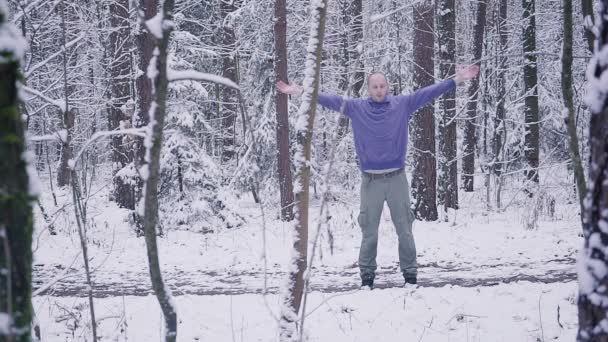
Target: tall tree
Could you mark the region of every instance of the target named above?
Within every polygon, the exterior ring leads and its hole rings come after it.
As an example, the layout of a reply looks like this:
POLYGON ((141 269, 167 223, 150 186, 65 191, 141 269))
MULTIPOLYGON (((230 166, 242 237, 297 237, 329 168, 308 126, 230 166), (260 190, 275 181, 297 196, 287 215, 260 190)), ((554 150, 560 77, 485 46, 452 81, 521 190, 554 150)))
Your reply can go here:
MULTIPOLYGON (((148 125, 146 151, 144 159, 146 163, 143 167, 142 177, 144 178, 144 214, 143 221, 149 268, 152 286, 162 311, 165 322, 165 342, 175 342, 177 335, 177 315, 170 291, 164 282, 161 272, 156 238, 159 219, 158 187, 160 179, 160 159, 163 140, 163 131, 166 114, 168 91, 168 66, 169 40, 173 27, 173 16, 174 0, 165 0, 162 7, 162 14, 160 22, 152 21, 146 22, 145 30, 152 34, 153 44, 156 45, 146 75, 152 83, 152 88, 150 89, 151 103, 149 114, 150 118, 148 125)), ((156 6, 153 0, 145 0, 144 6, 156 6)))
MULTIPOLYGON (((429 104, 417 112, 412 119, 411 127, 413 142, 413 156, 412 195, 415 199, 416 217, 429 221, 436 221, 438 217, 436 199, 436 183, 437 175, 435 155, 436 151, 435 142, 435 126, 433 105, 429 104)), ((413 6, 414 30, 413 42, 414 66, 413 79, 415 88, 422 88, 434 84, 434 9, 432 3, 420 2, 413 6)))
MULTIPOLYGON (((281 218, 286 221, 290 221, 294 219, 293 208, 294 195, 293 192, 293 183, 291 169, 291 160, 289 146, 288 95, 277 91, 275 101, 276 107, 277 125, 276 130, 278 151, 277 152, 279 186, 281 202, 281 218)), ((275 76, 277 81, 281 80, 288 84, 287 59, 287 23, 286 0, 275 0, 275 21, 274 28, 275 50, 275 76)))
POLYGON ((503 167, 502 157, 506 136, 505 120, 506 114, 505 107, 506 95, 506 76, 507 58, 506 54, 508 46, 508 31, 507 27, 508 9, 508 0, 500 0, 498 5, 499 9, 497 25, 498 24, 499 42, 498 70, 496 75, 497 91, 497 95, 496 113, 494 121, 494 134, 492 143, 493 149, 493 157, 490 164, 491 172, 496 178, 496 185, 495 196, 497 209, 501 207, 501 190, 503 167))
POLYGON ((572 48, 573 40, 573 29, 572 0, 563 0, 563 29, 564 33, 562 55, 562 73, 561 77, 562 95, 565 108, 567 112, 566 121, 569 139, 569 149, 574 171, 575 180, 578 191, 579 201, 581 212, 581 218, 584 211, 583 201, 587 190, 586 188, 585 179, 580 153, 576 127, 576 117, 574 111, 572 71, 573 52, 572 48))
MULTIPOLYGON (((359 56, 363 51, 358 51, 358 47, 363 41, 362 0, 340 0, 341 17, 343 27, 341 40, 342 48, 342 53, 340 57, 342 66, 342 76, 339 80, 339 88, 342 92, 347 91, 347 87, 352 86, 351 95, 358 98, 364 83, 364 66, 359 56), (351 71, 355 73, 353 84, 349 84, 351 71)), ((347 133, 350 122, 349 118, 343 115, 339 117, 340 123, 340 137, 342 137, 347 133)))
MULTIPOLYGON (((456 155, 457 147, 456 124, 455 89, 445 94, 440 101, 440 107, 443 112, 439 124, 439 137, 440 155, 439 166, 442 170, 439 179, 439 201, 443 204, 445 209, 449 208, 458 209, 458 191, 457 160, 456 155)), ((439 0, 437 3, 437 23, 438 41, 440 60, 440 79, 445 79, 455 74, 455 23, 456 9, 454 0, 439 0)))
POLYGON ((585 31, 585 36, 587 43, 588 48, 591 53, 595 52, 594 51, 594 37, 592 29, 594 25, 593 8, 593 0, 581 0, 582 8, 582 12, 584 21, 585 31))
POLYGON ((304 90, 298 115, 307 124, 297 132, 300 145, 295 161, 299 172, 299 191, 296 196, 298 207, 297 222, 295 226, 296 231, 294 235, 293 263, 288 272, 288 284, 282 308, 280 327, 280 341, 302 341, 302 331, 297 335, 296 325, 297 317, 300 307, 304 289, 304 273, 307 268, 309 191, 310 185, 310 170, 313 130, 318 98, 323 41, 324 41, 327 0, 311 1, 312 19, 310 25, 309 39, 307 49, 305 71, 303 84, 304 90))
MULTIPOLYGON (((466 113, 467 121, 465 122, 463 142, 464 148, 464 152, 462 164, 462 173, 463 187, 465 191, 470 192, 474 191, 475 155, 475 150, 477 143, 477 135, 476 131, 477 123, 477 111, 479 87, 479 78, 476 77, 471 80, 468 90, 468 99, 466 107, 466 113)), ((476 19, 473 31, 473 48, 474 60, 477 65, 481 66, 481 59, 483 51, 483 38, 485 29, 486 19, 487 0, 477 0, 476 19)))
MULTIPOLYGON (((606 291, 608 287, 608 232, 606 228, 608 219, 606 214, 608 210, 608 103, 607 99, 608 88, 603 80, 607 77, 608 61, 605 55, 597 53, 596 59, 592 59, 588 74, 589 82, 587 103, 591 111, 589 138, 590 154, 588 180, 589 187, 585 200, 583 227, 584 239, 584 246, 579 256, 579 285, 578 308, 579 328, 577 341, 584 342, 608 342, 608 329, 605 323, 608 318, 605 302, 608 302, 608 295, 606 291)), ((596 42, 598 51, 605 49, 608 41, 608 0, 603 0, 600 4, 598 35, 596 42)))
POLYGON ((523 28, 523 38, 524 64, 523 69, 525 100, 524 98, 525 134, 525 141, 524 139, 526 161, 528 165, 525 172, 527 179, 533 183, 527 185, 528 194, 532 196, 534 192, 533 188, 539 181, 539 126, 538 81, 538 73, 536 49, 536 21, 535 0, 522 0, 524 25, 523 28))
MULTIPOLYGON (((222 76, 236 83, 238 82, 238 56, 236 50, 236 37, 234 23, 235 22, 232 14, 237 8, 237 0, 220 0, 220 8, 222 23, 222 76)), ((235 154, 235 126, 238 108, 238 94, 236 90, 227 86, 221 86, 221 112, 220 112, 222 124, 222 160, 225 162, 231 160, 235 154)))
POLYGON ((32 204, 35 199, 27 170, 29 166, 25 159, 26 148, 23 119, 18 110, 18 94, 16 82, 19 76, 19 65, 25 50, 25 42, 16 29, 7 23, 8 13, 4 12, 4 6, 0 6, 0 36, 4 38, 0 42, 0 96, 0 159, 4 162, 0 163, 0 235, 0 269, 4 270, 0 274, 0 316, 2 320, 0 327, 0 340, 5 341, 26 342, 32 340, 31 325, 33 312, 31 300, 32 272, 32 237, 33 229, 32 204))
MULTIPOLYGON (((150 20, 156 15, 158 3, 157 0, 139 0, 139 10, 143 16, 140 20, 145 21, 140 24, 140 28, 135 38, 137 47, 138 57, 138 68, 142 71, 147 71, 148 66, 152 58, 155 45, 155 37, 145 27, 144 22, 150 20)), ((152 101, 152 81, 148 76, 146 72, 139 72, 136 81, 137 107, 132 120, 132 126, 138 128, 147 126, 150 114, 150 108, 152 101)), ((138 137, 134 137, 135 144, 134 166, 139 173, 145 162, 145 158, 146 148, 144 144, 144 138, 138 137)), ((138 204, 143 197, 143 180, 138 176, 135 188, 135 196, 136 210, 140 211, 138 204)), ((140 215, 136 213, 134 216, 136 232, 138 236, 144 236, 143 222, 140 215)))
POLYGON ((60 186, 65 186, 70 184, 70 173, 69 162, 73 156, 72 137, 73 139, 75 121, 77 109, 71 102, 70 98, 73 94, 76 88, 75 83, 70 80, 68 69, 68 63, 73 67, 77 61, 76 56, 68 53, 67 42, 73 40, 77 35, 75 31, 67 24, 75 22, 76 18, 75 4, 65 0, 59 2, 59 8, 61 24, 61 44, 63 47, 63 58, 62 63, 63 73, 64 103, 62 107, 61 121, 64 132, 62 136, 60 164, 57 173, 57 184, 60 186))
MULTIPOLYGON (((130 91, 131 87, 131 60, 130 56, 131 44, 131 33, 129 21, 129 0, 117 0, 111 2, 109 7, 111 30, 109 37, 109 46, 108 50, 110 82, 109 81, 108 123, 109 129, 113 130, 130 125, 131 113, 127 107, 127 103, 131 97, 130 91)), ((135 208, 134 190, 130 182, 123 177, 115 175, 132 162, 133 158, 130 146, 126 146, 121 135, 114 135, 111 139, 113 175, 113 195, 115 201, 121 207, 131 209, 135 208)))

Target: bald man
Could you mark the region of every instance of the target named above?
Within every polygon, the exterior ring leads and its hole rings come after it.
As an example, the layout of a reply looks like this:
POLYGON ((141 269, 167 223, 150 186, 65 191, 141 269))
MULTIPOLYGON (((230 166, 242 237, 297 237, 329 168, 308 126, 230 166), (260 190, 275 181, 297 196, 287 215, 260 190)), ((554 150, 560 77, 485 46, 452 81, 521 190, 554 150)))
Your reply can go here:
MULTIPOLYGON (((396 230, 399 245, 398 249, 400 268, 406 284, 417 284, 417 274, 416 250, 412 230, 412 224, 415 218, 410 208, 409 185, 404 170, 408 138, 408 123, 412 114, 436 98, 453 89, 458 85, 477 76, 479 70, 479 66, 473 66, 458 71, 454 78, 420 89, 410 94, 395 96, 388 95, 388 83, 383 73, 373 73, 368 76, 367 83, 368 98, 350 98, 345 101, 344 114, 351 119, 356 151, 362 173, 362 180, 360 194, 360 209, 358 220, 362 233, 362 238, 358 263, 363 287, 373 288, 375 278, 378 235, 378 228, 385 200, 389 206, 391 218, 396 230)), ((340 96, 320 93, 318 99, 320 105, 331 110, 340 111, 344 99, 340 96)), ((301 87, 279 81, 277 85, 278 90, 287 94, 301 94, 301 87)))

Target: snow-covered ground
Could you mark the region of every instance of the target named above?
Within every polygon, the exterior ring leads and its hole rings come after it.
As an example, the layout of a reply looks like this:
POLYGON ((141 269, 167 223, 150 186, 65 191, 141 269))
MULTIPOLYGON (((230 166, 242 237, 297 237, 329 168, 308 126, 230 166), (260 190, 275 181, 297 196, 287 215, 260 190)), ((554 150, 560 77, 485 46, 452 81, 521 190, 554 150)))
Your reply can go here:
MULTIPOLYGON (((576 307, 575 256, 582 242, 576 201, 572 201, 571 180, 548 176, 543 199, 529 199, 507 188, 503 196, 504 210, 485 210, 483 190, 460 194, 461 209, 446 222, 415 222, 414 231, 419 258, 419 287, 403 288, 397 261, 397 241, 387 208, 381 223, 378 256, 377 290, 357 292, 359 281, 356 263, 361 234, 356 222, 358 205, 356 196, 345 203, 334 202, 329 208, 329 222, 323 226, 318 255, 312 266, 311 292, 304 329, 312 341, 371 341, 381 339, 388 341, 565 341, 574 339, 577 324, 576 307), (536 217, 536 229, 525 228, 536 217)), ((166 235, 159 239, 161 265, 166 281, 176 296, 179 321, 178 341, 273 341, 277 332, 278 291, 284 280, 285 266, 290 256, 291 226, 276 219, 276 210, 266 206, 266 228, 262 223, 259 207, 247 198, 232 204, 248 222, 243 227, 230 229, 222 228, 206 234, 184 230, 166 229, 166 235), (264 234, 266 238, 266 273, 264 269, 264 234), (261 295, 266 280, 268 295, 261 295)), ((108 185, 94 190, 88 204, 90 263, 94 271, 95 307, 103 341, 159 341, 162 327, 159 307, 150 289, 144 240, 130 231, 126 212, 107 201, 108 185)), ((70 206, 64 212, 52 215, 59 234, 52 236, 45 230, 40 215, 36 217, 34 281, 37 287, 59 278, 48 290, 33 298, 44 341, 78 341, 91 340, 80 247, 70 206)), ((48 192, 41 199, 51 215, 70 201, 70 195, 58 192, 58 207, 54 206, 48 192)), ((317 225, 319 202, 313 199, 311 211, 311 240, 317 225)))

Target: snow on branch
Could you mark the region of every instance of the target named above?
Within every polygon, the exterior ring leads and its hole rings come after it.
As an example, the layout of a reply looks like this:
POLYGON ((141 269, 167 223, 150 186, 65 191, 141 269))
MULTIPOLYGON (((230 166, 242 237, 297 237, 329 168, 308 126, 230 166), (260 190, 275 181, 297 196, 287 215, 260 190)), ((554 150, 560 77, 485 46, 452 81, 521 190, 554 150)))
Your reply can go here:
POLYGON ((190 80, 205 81, 215 83, 234 88, 240 90, 239 85, 227 78, 217 75, 204 73, 193 70, 175 70, 167 69, 167 77, 170 82, 186 80, 190 80))
POLYGON ((90 137, 84 144, 75 157, 68 162, 70 168, 74 170, 76 163, 85 150, 87 149, 89 145, 99 138, 116 135, 133 135, 146 138, 146 126, 141 128, 123 129, 120 130, 104 131, 97 132, 90 137))
POLYGON ((372 15, 370 16, 368 24, 376 22, 388 17, 405 9, 411 8, 413 4, 407 4, 409 5, 402 6, 393 10, 378 14, 372 15))
MULTIPOLYGON (((34 71, 41 67, 45 65, 51 60, 63 53, 64 49, 63 46, 61 49, 44 60, 38 63, 30 68, 24 73, 24 77, 27 79, 34 71)), ((66 43, 65 48, 66 49, 70 48, 75 45, 86 36, 85 34, 81 34, 81 35, 66 43)))
POLYGON ((28 87, 22 84, 20 88, 26 92, 36 96, 42 99, 52 105, 56 106, 60 108, 62 112, 66 112, 66 105, 64 101, 65 100, 56 100, 48 97, 42 93, 32 88, 28 87))

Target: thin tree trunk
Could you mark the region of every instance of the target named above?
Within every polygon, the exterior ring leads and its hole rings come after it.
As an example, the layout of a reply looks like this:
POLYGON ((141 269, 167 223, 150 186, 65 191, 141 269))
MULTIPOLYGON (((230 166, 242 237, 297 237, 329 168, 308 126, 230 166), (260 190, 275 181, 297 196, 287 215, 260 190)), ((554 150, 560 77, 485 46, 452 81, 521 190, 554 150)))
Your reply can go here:
MULTIPOLYGON (((443 114, 439 124, 440 140, 439 138, 440 154, 439 166, 442 170, 439 181, 440 185, 439 190, 439 200, 444 206, 447 213, 447 208, 458 209, 458 188, 457 165, 456 153, 457 149, 456 123, 455 90, 451 90, 444 95, 439 102, 443 114)), ((455 74, 455 22, 456 10, 454 0, 442 0, 437 3, 438 14, 437 17, 437 30, 439 35, 440 75, 440 79, 445 79, 455 74)))
MULTIPOLYGON (((463 187, 466 192, 474 192, 475 156, 475 148, 477 144, 477 135, 476 130, 477 118, 478 96, 480 88, 479 85, 479 78, 472 78, 468 91, 468 98, 466 110, 467 115, 467 119, 464 130, 464 153, 462 165, 462 173, 463 187)), ((481 66, 481 59, 483 51, 483 38, 485 29, 487 4, 486 0, 478 0, 477 4, 476 21, 473 34, 474 54, 474 60, 477 65, 481 66)))
MULTIPOLYGON (((608 256, 606 252, 608 248, 608 232, 606 228, 606 213, 608 209, 608 104, 605 95, 608 89, 602 80, 605 79, 608 66, 608 61, 604 55, 596 54, 597 59, 592 59, 588 74, 590 85, 588 89, 590 101, 587 102, 591 111, 589 138, 590 155, 589 166, 589 188, 585 199, 583 228, 584 242, 584 247, 579 255, 579 285, 578 308, 579 328, 577 342, 608 342, 608 330, 605 323, 608 318, 605 304, 608 300, 606 289, 608 285, 608 256)), ((608 38, 608 0, 603 0, 600 5, 600 9, 597 45, 598 51, 605 49, 608 38)))
MULTIPOLYGON (((69 97, 74 92, 75 88, 68 78, 68 52, 66 46, 66 42, 75 38, 74 33, 66 27, 66 18, 73 20, 74 18, 73 8, 66 6, 66 0, 61 0, 59 7, 61 22, 61 27, 62 35, 61 39, 63 47, 63 70, 64 104, 62 116, 62 124, 65 132, 61 146, 61 153, 60 164, 57 173, 57 183, 60 187, 70 185, 70 173, 69 162, 73 156, 71 142, 75 123, 76 109, 71 107, 69 97)), ((76 58, 74 55, 70 60, 71 65, 76 62, 76 58)))
POLYGON ((508 39, 508 33, 506 25, 508 4, 508 0, 500 0, 499 7, 499 16, 497 24, 498 26, 500 46, 499 48, 500 54, 498 63, 499 67, 496 78, 497 86, 497 95, 496 116, 494 122, 493 153, 493 158, 490 164, 491 172, 496 178, 495 184, 496 198, 496 209, 500 209, 501 186, 500 186, 503 168, 502 159, 502 152, 506 137, 505 127, 504 123, 505 117, 505 103, 506 99, 505 78, 505 72, 507 63, 507 59, 506 55, 508 39))
POLYGON ((312 136, 319 88, 319 79, 325 27, 327 0, 314 1, 312 7, 313 15, 311 23, 307 53, 302 103, 299 110, 299 115, 306 115, 307 126, 302 130, 298 132, 298 140, 301 146, 303 160, 296 160, 299 171, 300 191, 296 196, 298 207, 296 230, 294 241, 294 259, 288 275, 289 283, 284 299, 280 325, 280 341, 300 341, 302 337, 297 335, 296 323, 304 288, 304 273, 307 267, 308 225, 309 192, 310 182, 310 167, 312 136))
MULTIPOLYGON (((151 91, 151 97, 154 104, 150 109, 150 118, 148 134, 153 134, 150 138, 151 144, 146 152, 147 171, 142 174, 149 176, 145 179, 144 192, 144 215, 143 219, 144 229, 152 287, 162 310, 165 323, 165 342, 174 342, 177 338, 177 315, 170 291, 163 281, 160 265, 157 244, 158 208, 158 188, 160 177, 160 157, 163 139, 163 131, 165 119, 168 90, 168 48, 170 35, 173 29, 172 23, 174 0, 165 0, 163 6, 162 37, 157 37, 157 51, 149 63, 153 63, 150 67, 157 71, 156 77, 152 76, 153 87, 151 91)), ((148 6, 153 5, 151 0, 146 2, 148 6)))
POLYGON ((527 185, 527 191, 530 197, 534 194, 536 185, 539 183, 539 118, 537 62, 536 49, 536 33, 535 0, 522 0, 524 25, 523 32, 524 71, 524 78, 525 104, 524 108, 525 124, 525 154, 528 166, 525 172, 527 179, 533 183, 527 185))
MULTIPOLYGON (((417 112, 412 119, 411 132, 414 147, 413 158, 412 195, 415 200, 416 215, 420 219, 431 221, 437 220, 438 216, 436 200, 436 181, 437 177, 436 162, 434 107, 430 104, 417 112)), ((434 13, 432 4, 425 2, 420 2, 413 7, 414 29, 413 45, 414 49, 414 88, 417 89, 434 84, 434 13)))
MULTIPOLYGON (((290 221, 294 219, 293 203, 294 199, 293 188, 293 182, 291 170, 291 163, 289 137, 288 104, 288 96, 280 92, 276 92, 276 103, 277 129, 276 128, 278 152, 277 158, 278 162, 278 172, 281 203, 281 218, 285 221, 290 221)), ((288 84, 287 59, 287 27, 286 0, 275 0, 275 23, 274 27, 275 41, 275 76, 277 81, 281 80, 288 84)))
POLYGON ((35 199, 27 171, 28 163, 24 158, 26 147, 23 121, 18 109, 18 100, 16 83, 19 76, 19 60, 24 56, 16 56, 13 51, 19 51, 18 46, 25 45, 21 40, 12 38, 15 31, 5 21, 8 17, 8 13, 4 13, 4 5, 0 9, 0 36, 4 37, 0 44, 0 48, 3 52, 3 57, 0 61, 0 138, 0 176, 0 237, 0 268, 5 271, 0 273, 0 313, 7 324, 2 326, 8 329, 0 329, 0 340, 6 341, 23 342, 31 341, 31 325, 33 313, 31 300, 32 272, 32 241, 33 225, 32 204, 35 199))
POLYGON ((581 159, 576 128, 576 119, 574 111, 573 93, 572 86, 572 68, 573 52, 572 47, 573 39, 572 10, 572 0, 563 0, 563 28, 564 32, 562 56, 562 74, 561 78, 562 88, 562 94, 565 108, 567 112, 566 121, 569 138, 569 149, 573 166, 576 185, 578 190, 579 202, 581 210, 581 218, 584 211, 583 200, 587 191, 586 186, 584 172, 581 159))

